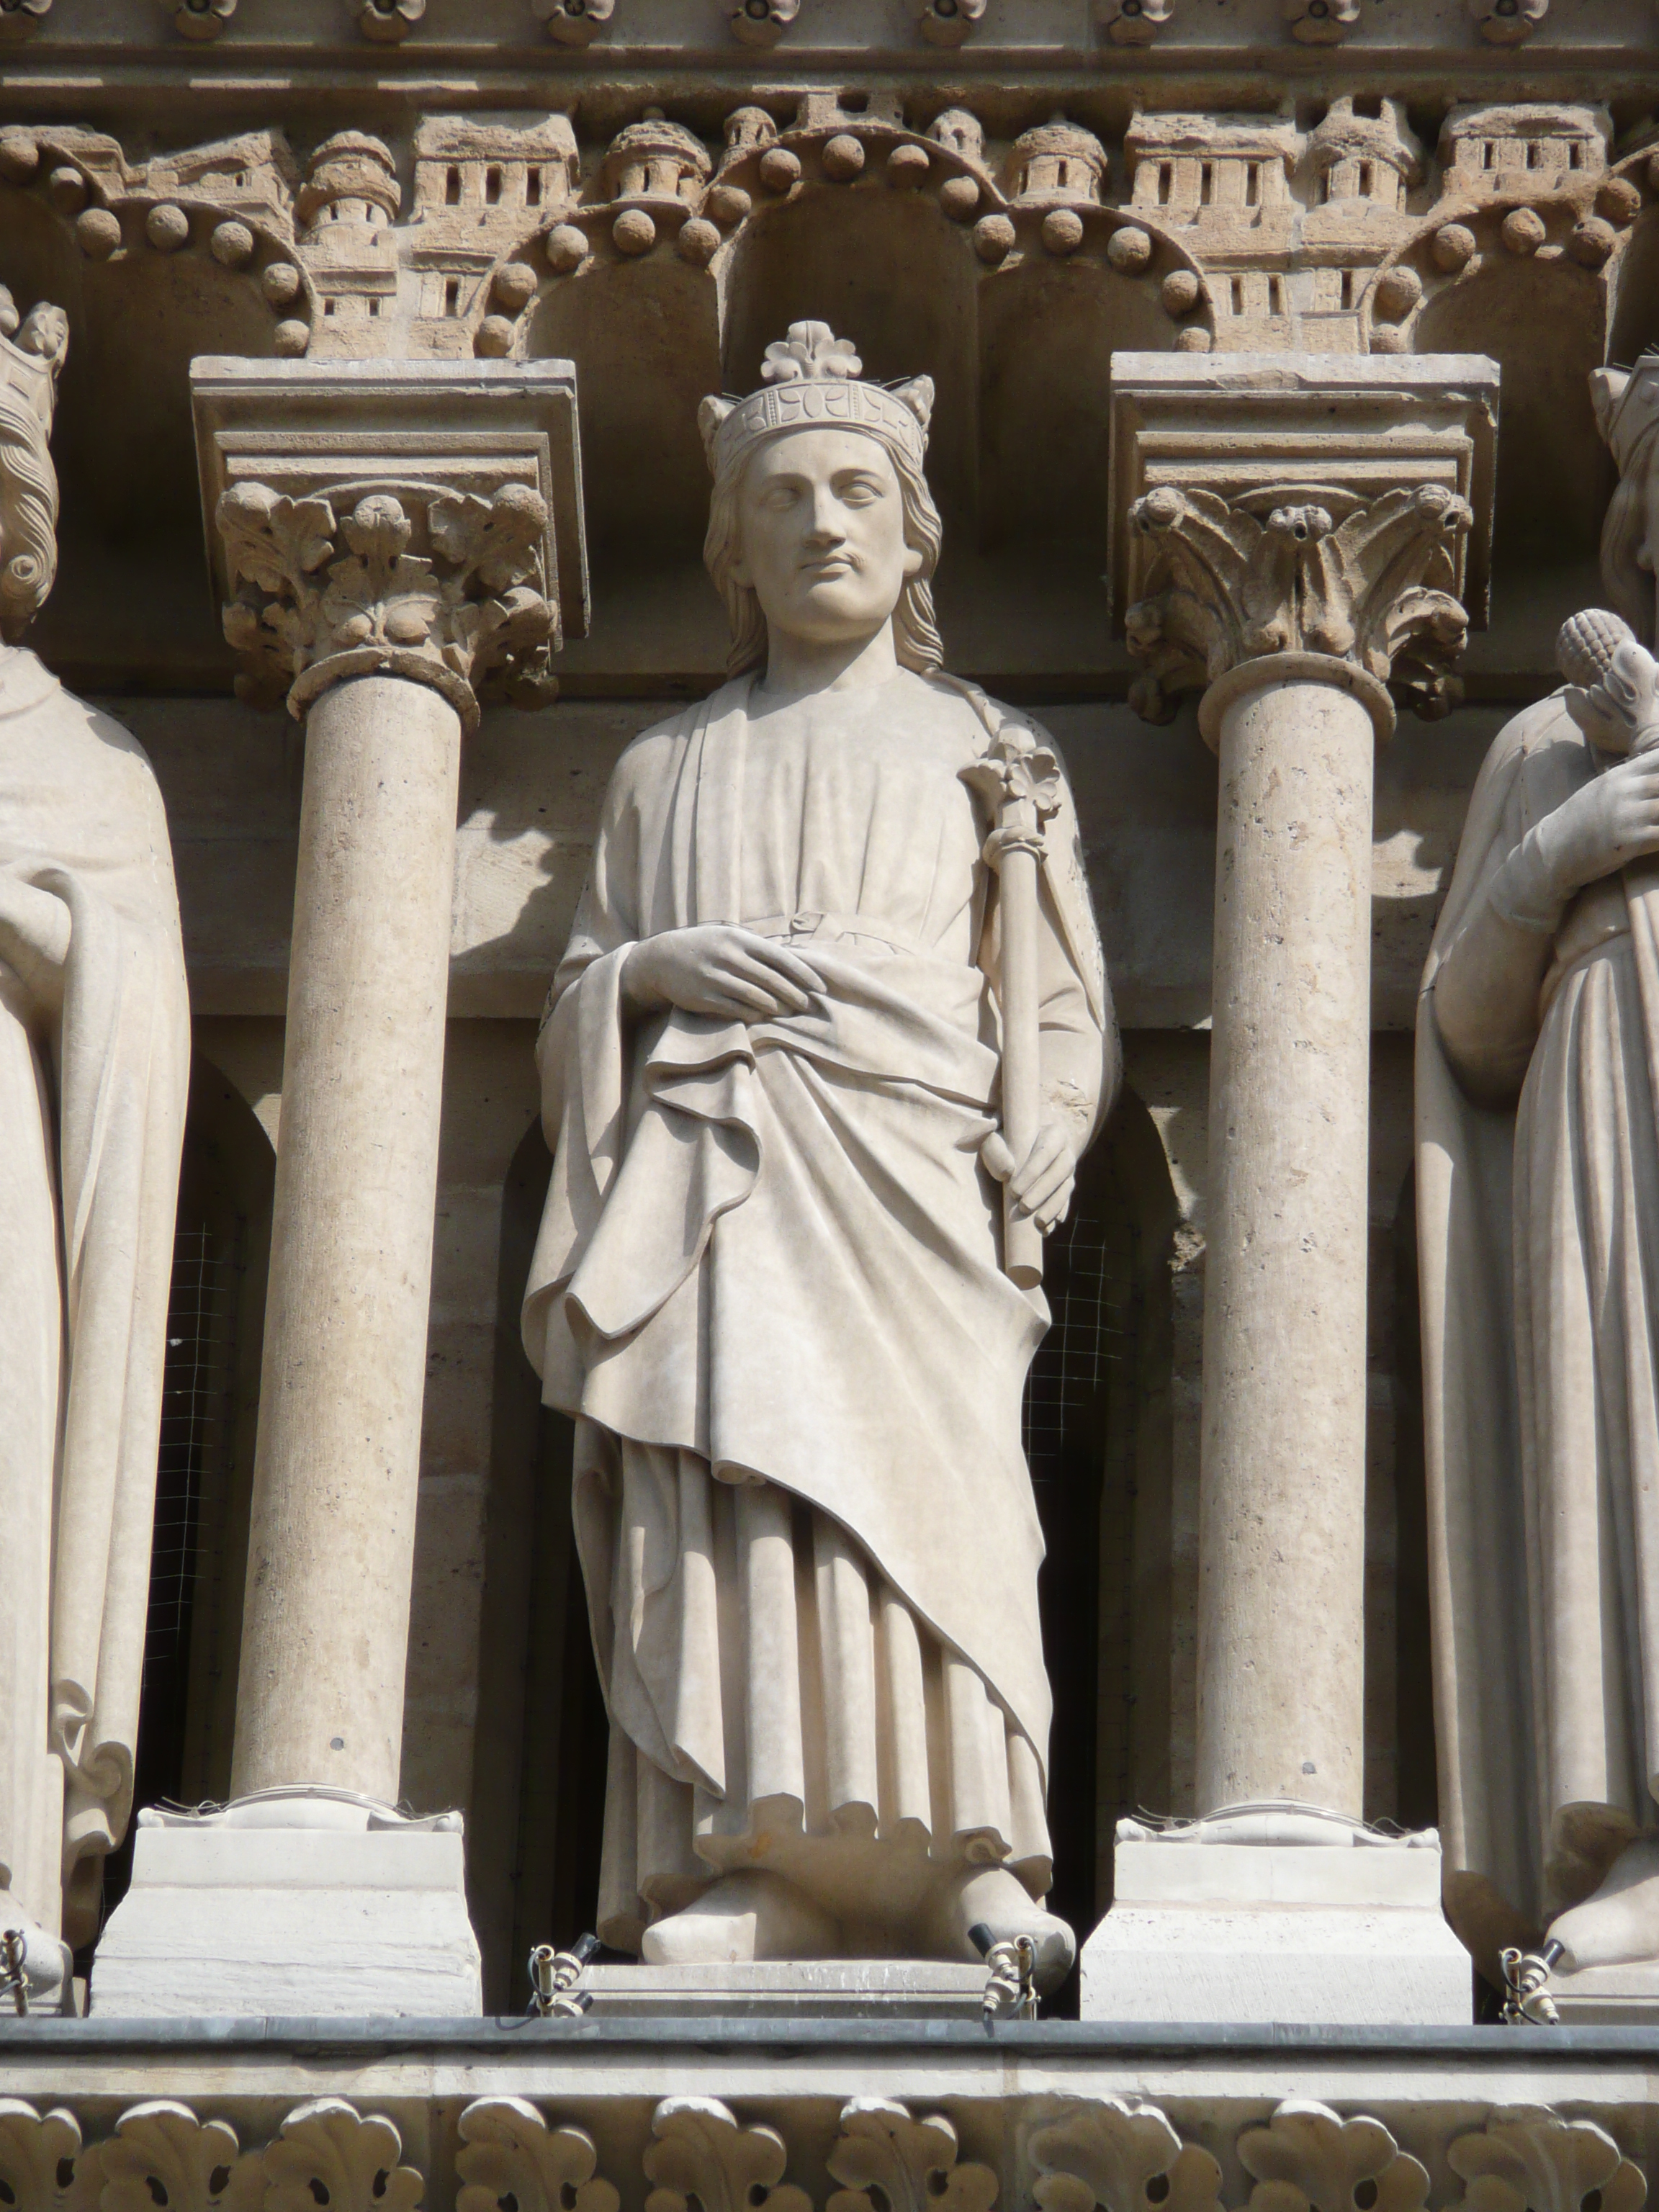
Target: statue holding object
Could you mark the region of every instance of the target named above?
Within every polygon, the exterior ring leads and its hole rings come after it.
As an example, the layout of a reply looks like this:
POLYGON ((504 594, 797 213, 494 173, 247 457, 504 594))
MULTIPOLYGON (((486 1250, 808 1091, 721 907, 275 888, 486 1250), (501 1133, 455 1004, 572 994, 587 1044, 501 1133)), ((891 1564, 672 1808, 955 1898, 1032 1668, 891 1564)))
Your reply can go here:
POLYGON ((1425 980, 1418 1031, 1418 1194, 1438 1743, 1448 1916, 1492 1979, 1502 1954, 1558 1995, 1611 1969, 1622 1995, 1659 1996, 1659 695, 1653 551, 1659 544, 1659 356, 1645 356, 1633 372, 1597 371, 1592 380, 1601 423, 1621 474, 1602 537, 1602 577, 1617 609, 1574 617, 1557 647, 1566 687, 1515 716, 1496 739, 1478 780, 1425 980))
POLYGON ((20 325, 9 294, 0 299, 0 1515, 6 1589, 0 1602, 0 1932, 21 1930, 30 2008, 69 2008, 70 1953, 99 1931, 103 1858, 121 1840, 131 1810, 175 1203, 188 1079, 189 1011, 167 818, 149 762, 129 732, 68 694, 18 639, 48 594, 55 574, 58 491, 48 443, 69 327, 59 308, 38 305, 20 325))
POLYGON ((975 1960, 969 1929, 1032 1938, 1045 1984, 1070 1964, 1071 1930, 1042 1909, 1052 1872, 1045 1807, 1050 1705, 1036 1602, 1042 1544, 1019 1431, 1024 1376, 1047 1322, 1031 1244, 1065 1214, 1077 1161, 1112 1102, 1118 1062, 1109 997, 1066 782, 1045 737, 943 672, 929 590, 941 529, 922 471, 932 385, 867 382, 851 344, 809 322, 769 349, 760 392, 702 405, 714 487, 705 557, 732 620, 732 680, 708 701, 635 739, 613 774, 586 886, 538 1048, 554 1172, 525 1307, 526 1340, 550 1402, 576 1417, 576 1529, 611 1724, 599 1934, 656 1963, 879 1956, 975 1960))

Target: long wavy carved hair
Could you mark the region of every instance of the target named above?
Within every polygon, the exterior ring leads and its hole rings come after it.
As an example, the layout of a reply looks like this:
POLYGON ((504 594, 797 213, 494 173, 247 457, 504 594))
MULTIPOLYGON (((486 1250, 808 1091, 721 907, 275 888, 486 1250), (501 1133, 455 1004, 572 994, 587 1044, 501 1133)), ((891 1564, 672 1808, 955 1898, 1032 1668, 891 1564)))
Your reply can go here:
MULTIPOLYGON (((896 654, 901 665, 919 673, 929 673, 942 665, 943 652, 930 589, 942 547, 942 524, 924 475, 899 451, 878 440, 891 462, 901 489, 905 543, 923 556, 921 568, 904 582, 893 617, 896 654)), ((744 471, 756 448, 751 447, 740 461, 717 475, 711 498, 709 521, 704 545, 704 563, 726 607, 733 639, 726 664, 729 678, 764 665, 767 653, 767 624, 754 588, 737 582, 733 574, 740 550, 738 496, 744 471)))
POLYGON ((46 599, 55 578, 57 555, 55 531, 59 491, 44 430, 33 410, 13 387, 0 385, 0 635, 15 643, 46 599))

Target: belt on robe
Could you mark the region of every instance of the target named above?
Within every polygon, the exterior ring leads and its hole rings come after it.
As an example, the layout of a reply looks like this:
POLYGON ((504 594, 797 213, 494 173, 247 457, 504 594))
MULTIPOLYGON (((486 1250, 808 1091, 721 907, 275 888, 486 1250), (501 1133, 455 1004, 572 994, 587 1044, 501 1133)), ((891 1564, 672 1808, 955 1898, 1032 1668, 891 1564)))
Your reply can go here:
POLYGON ((743 920, 736 926, 762 937, 787 940, 797 939, 858 938, 869 939, 894 951, 931 959, 945 957, 936 949, 879 918, 799 909, 790 914, 743 920))

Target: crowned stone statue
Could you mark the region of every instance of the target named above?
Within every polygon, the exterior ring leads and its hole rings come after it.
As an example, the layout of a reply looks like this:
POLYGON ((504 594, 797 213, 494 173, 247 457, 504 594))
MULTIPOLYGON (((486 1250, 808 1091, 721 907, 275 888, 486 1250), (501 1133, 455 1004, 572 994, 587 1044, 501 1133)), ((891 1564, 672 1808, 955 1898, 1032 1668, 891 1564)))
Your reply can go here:
POLYGON ((122 1838, 131 1808, 173 1220, 188 1075, 188 1005, 167 822, 155 776, 137 740, 111 720, 70 696, 18 639, 52 589, 58 492, 47 444, 69 328, 60 309, 39 305, 20 326, 9 295, 0 294, 0 1931, 21 1936, 32 2009, 70 2002, 70 1949, 97 1934, 104 1856, 122 1838))
POLYGON ((1620 1968, 1621 1990, 1659 1996, 1659 667, 1655 662, 1654 547, 1659 546, 1659 356, 1631 372, 1598 371, 1592 380, 1601 423, 1621 473, 1602 536, 1603 582, 1620 611, 1590 611, 1565 626, 1557 653, 1567 685, 1513 718, 1496 739, 1478 780, 1425 981, 1418 1048, 1419 1200, 1439 1754, 1449 1917, 1491 1976, 1507 1946, 1511 1981, 1535 1945, 1558 1994, 1585 1973, 1620 1968))
POLYGON ((930 591, 942 533, 923 471, 932 383, 878 386, 823 323, 799 323, 768 349, 762 391, 703 402, 701 419, 714 481, 705 558, 732 619, 731 680, 708 701, 637 738, 611 777, 586 886, 539 1038, 544 1120, 556 1163, 525 1306, 526 1338, 549 1402, 575 1417, 575 1524, 611 1728, 599 1927, 604 1940, 659 1964, 895 1956, 972 1961, 978 1941, 1030 1938, 1041 1983, 1059 1979, 1073 1955, 1071 1930, 1042 1909, 1052 1872, 1045 1804, 1050 1710, 1036 1604, 1042 1543, 1021 1438, 1022 1386, 1048 1310, 1005 1270, 1005 1226, 1052 1228, 1117 1082, 1115 1034, 1069 794, 1041 732, 942 671, 930 591), (1041 1111, 1018 1158, 1002 1133, 1005 902, 988 764, 1027 749, 1049 760, 1048 823, 1021 939, 1034 951, 1030 1045, 1041 1111))

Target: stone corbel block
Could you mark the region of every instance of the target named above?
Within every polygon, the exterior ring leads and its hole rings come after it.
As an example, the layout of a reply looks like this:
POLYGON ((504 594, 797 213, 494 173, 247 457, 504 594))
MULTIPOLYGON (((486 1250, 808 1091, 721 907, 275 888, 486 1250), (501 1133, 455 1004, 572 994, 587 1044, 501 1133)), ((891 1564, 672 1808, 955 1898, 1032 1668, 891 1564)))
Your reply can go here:
POLYGON ((1352 506, 1431 486, 1468 503, 1474 522, 1455 549, 1454 590, 1474 624, 1486 620, 1490 561, 1499 374, 1496 362, 1479 356, 1317 357, 1283 353, 1212 356, 1119 352, 1113 359, 1110 394, 1111 594, 1116 623, 1145 595, 1158 552, 1154 540, 1131 526, 1130 510, 1144 495, 1166 488, 1181 494, 1205 493, 1254 514, 1309 502, 1352 506))

